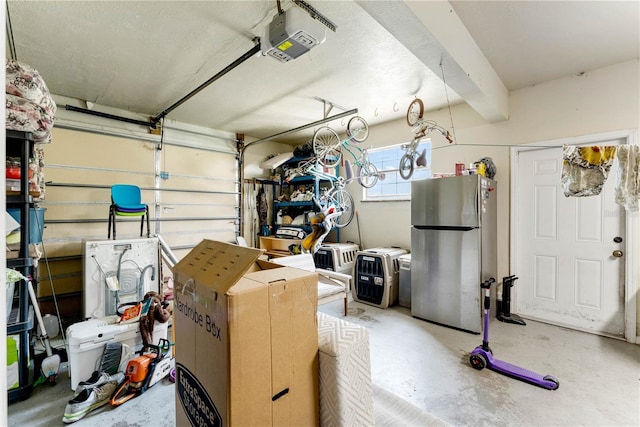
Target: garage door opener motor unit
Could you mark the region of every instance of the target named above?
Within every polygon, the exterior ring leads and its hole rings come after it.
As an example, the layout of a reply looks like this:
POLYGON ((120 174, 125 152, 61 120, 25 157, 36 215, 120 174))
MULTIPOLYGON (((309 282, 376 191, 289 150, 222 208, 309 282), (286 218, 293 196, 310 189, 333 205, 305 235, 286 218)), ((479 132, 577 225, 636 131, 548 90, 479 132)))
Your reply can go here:
POLYGON ((382 308, 386 308, 396 303, 398 299, 399 283, 399 257, 409 252, 404 249, 391 247, 389 248, 373 248, 358 252, 355 262, 353 272, 354 283, 353 294, 354 300, 382 308))
POLYGON ((321 44, 326 40, 325 28, 321 22, 315 20, 299 7, 293 7, 288 10, 276 15, 266 30, 265 42, 263 48, 263 53, 272 57, 282 62, 288 62, 308 52, 312 48, 321 44))
POLYGON ((314 261, 316 268, 351 275, 356 256, 359 249, 357 244, 353 243, 323 243, 314 255, 314 261))

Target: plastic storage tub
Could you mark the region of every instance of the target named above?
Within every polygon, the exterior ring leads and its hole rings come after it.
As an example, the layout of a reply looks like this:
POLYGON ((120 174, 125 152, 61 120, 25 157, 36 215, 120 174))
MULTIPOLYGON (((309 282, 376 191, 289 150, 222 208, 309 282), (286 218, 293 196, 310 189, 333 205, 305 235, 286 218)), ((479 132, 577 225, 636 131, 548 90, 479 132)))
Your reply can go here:
MULTIPOLYGON (((30 219, 29 228, 30 234, 29 243, 41 243, 44 226, 44 217, 46 208, 30 208, 30 219)), ((20 208, 8 208, 7 211, 18 223, 22 223, 21 222, 20 208)))
MULTIPOLYGON (((79 382, 88 379, 99 364, 106 344, 111 341, 118 342, 128 346, 131 351, 140 351, 142 347, 142 339, 139 329, 139 323, 121 324, 116 323, 119 317, 115 315, 97 319, 91 319, 71 325, 67 330, 67 348, 71 386, 74 391, 79 382)), ((154 344, 158 343, 161 338, 167 339, 168 323, 160 323, 156 322, 153 333, 154 344)), ((121 366, 126 361, 122 360, 121 366)))

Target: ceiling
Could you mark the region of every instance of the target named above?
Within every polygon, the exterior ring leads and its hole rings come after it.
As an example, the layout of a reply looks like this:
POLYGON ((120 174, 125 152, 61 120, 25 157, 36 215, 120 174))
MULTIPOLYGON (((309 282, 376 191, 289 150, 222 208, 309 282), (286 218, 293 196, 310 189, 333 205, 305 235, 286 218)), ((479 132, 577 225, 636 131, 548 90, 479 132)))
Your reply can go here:
MULTIPOLYGON (((299 145, 311 137, 313 128, 286 134, 282 132, 355 108, 371 125, 404 117, 409 102, 416 96, 424 100, 427 111, 466 101, 490 122, 507 119, 509 91, 640 57, 640 3, 636 1, 422 1, 307 1, 338 26, 336 33, 326 29, 326 41, 293 61, 283 63, 262 54, 254 54, 168 114, 168 119, 261 138, 282 134, 269 140, 299 145)), ((154 117, 238 59, 254 47, 253 37, 264 37, 265 29, 277 12, 277 1, 10 1, 6 3, 11 30, 7 50, 9 57, 12 39, 17 59, 38 69, 52 93, 89 102, 97 110, 104 105, 154 117)), ((348 118, 332 121, 331 126, 342 132, 348 118)), ((282 0, 282 8, 298 7, 289 0, 282 0)))

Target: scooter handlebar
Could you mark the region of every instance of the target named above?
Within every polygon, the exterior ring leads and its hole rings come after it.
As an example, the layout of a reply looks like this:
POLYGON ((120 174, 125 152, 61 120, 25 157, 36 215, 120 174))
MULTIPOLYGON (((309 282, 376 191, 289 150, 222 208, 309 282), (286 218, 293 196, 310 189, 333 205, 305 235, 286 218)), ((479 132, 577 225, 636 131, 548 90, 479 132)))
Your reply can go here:
POLYGON ((490 288, 492 283, 495 283, 495 278, 490 278, 485 281, 481 283, 481 288, 485 289, 489 289, 490 288))

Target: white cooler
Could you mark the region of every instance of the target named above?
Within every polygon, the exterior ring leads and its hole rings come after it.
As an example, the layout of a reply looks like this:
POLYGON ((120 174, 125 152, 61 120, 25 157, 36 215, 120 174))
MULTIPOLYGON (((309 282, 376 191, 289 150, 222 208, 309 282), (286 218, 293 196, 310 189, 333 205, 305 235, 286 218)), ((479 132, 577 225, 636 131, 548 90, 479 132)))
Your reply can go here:
MULTIPOLYGON (((119 316, 115 315, 96 319, 91 319, 71 325, 67 329, 67 349, 69 365, 69 371, 71 382, 71 389, 75 390, 79 382, 89 379, 98 366, 106 344, 111 341, 120 343, 129 347, 132 352, 140 351, 143 345, 138 322, 122 325, 117 323, 119 316)), ((167 339, 168 322, 164 323, 156 322, 153 333, 154 344, 158 344, 161 338, 167 339)))

